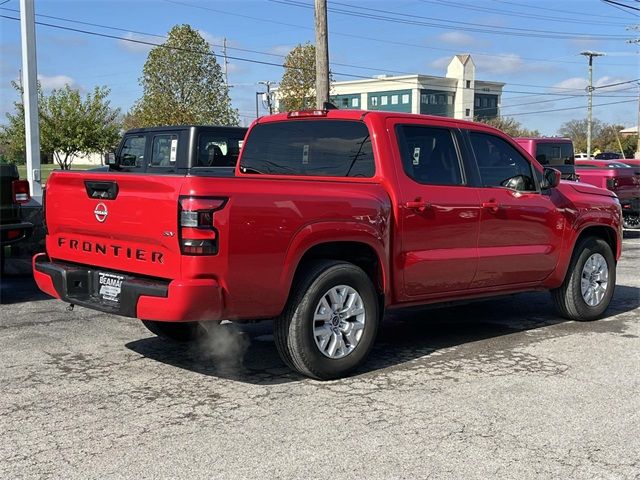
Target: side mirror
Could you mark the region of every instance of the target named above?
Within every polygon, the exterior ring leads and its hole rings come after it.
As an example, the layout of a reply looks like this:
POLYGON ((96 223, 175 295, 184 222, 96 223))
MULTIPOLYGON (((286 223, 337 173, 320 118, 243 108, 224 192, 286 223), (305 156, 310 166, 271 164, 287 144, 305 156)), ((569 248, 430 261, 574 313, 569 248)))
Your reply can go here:
POLYGON ((117 165, 116 156, 114 151, 111 151, 104 154, 104 164, 111 167, 111 166, 115 166, 117 165))
POLYGON ((557 169, 545 167, 543 172, 542 189, 549 189, 557 187, 559 185, 561 178, 561 172, 557 169))

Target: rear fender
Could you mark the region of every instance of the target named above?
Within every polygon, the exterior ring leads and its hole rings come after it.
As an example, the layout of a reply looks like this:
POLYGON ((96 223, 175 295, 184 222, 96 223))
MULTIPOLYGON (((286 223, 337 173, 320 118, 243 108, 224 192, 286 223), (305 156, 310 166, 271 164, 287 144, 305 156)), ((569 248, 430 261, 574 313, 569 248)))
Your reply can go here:
POLYGON ((289 245, 285 259, 285 263, 280 280, 283 290, 289 292, 291 288, 294 276, 302 258, 311 248, 325 243, 342 242, 356 242, 368 245, 376 254, 381 270, 380 286, 386 298, 389 292, 390 278, 388 260, 390 256, 389 237, 389 230, 382 231, 370 225, 356 222, 320 222, 307 225, 298 231, 289 245))

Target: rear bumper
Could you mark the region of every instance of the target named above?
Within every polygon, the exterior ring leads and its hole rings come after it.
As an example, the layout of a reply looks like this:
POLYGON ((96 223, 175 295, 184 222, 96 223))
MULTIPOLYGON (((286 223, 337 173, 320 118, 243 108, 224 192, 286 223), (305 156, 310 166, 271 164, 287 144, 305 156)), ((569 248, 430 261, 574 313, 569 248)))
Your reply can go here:
POLYGON ((118 273, 123 276, 119 302, 115 303, 102 300, 98 292, 97 273, 106 270, 90 266, 80 265, 50 260, 46 254, 39 254, 33 257, 33 272, 36 283, 43 292, 66 302, 109 313, 146 320, 169 321, 176 322, 183 321, 220 320, 222 313, 222 296, 220 287, 216 281, 211 279, 172 280, 153 279, 118 273))
POLYGON ((27 239, 31 234, 33 230, 33 224, 26 222, 18 222, 20 223, 4 224, 0 225, 0 246, 11 245, 27 239))

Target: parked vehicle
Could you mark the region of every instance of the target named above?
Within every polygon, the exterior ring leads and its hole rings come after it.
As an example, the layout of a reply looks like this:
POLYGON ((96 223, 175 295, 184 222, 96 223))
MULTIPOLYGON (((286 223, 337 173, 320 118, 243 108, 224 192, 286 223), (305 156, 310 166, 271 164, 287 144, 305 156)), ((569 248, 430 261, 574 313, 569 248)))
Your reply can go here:
MULTIPOLYGON (((147 168, 146 174, 73 172, 53 172, 46 191, 47 251, 34 257, 34 275, 41 290, 72 304, 140 319, 154 333, 175 340, 197 340, 205 321, 274 319, 275 344, 285 364, 305 375, 323 380, 343 376, 362 363, 372 347, 384 311, 410 306, 475 299, 548 288, 562 317, 590 321, 604 314, 614 292, 616 263, 621 253, 621 207, 614 193, 588 184, 560 181, 560 171, 542 167, 508 136, 490 126, 440 117, 383 112, 316 110, 274 115, 256 120, 247 134, 234 177, 224 178, 195 166, 197 137, 192 136, 185 146, 178 138, 178 153, 172 173, 147 168)), ((146 163, 156 164, 155 150, 142 143, 146 163)), ((130 145, 133 135, 126 135, 122 144, 130 145)))
POLYGON ((611 160, 586 160, 584 161, 576 161, 576 171, 581 181, 590 184, 613 191, 618 197, 621 204, 623 215, 623 227, 628 228, 640 228, 640 169, 627 165, 621 161, 611 160))
POLYGON ((626 159, 620 159, 619 161, 628 165, 636 168, 636 171, 640 170, 640 159, 634 159, 628 158, 626 159))
POLYGON ((233 175, 237 160, 247 129, 242 127, 204 126, 188 125, 190 126, 173 126, 133 129, 126 132, 117 150, 108 155, 106 161, 110 171, 158 174, 183 174, 187 171, 199 172, 214 171, 216 175, 233 175), (177 161, 180 157, 182 162, 177 161))
POLYGON ((596 154, 594 158, 597 160, 615 160, 623 158, 623 157, 620 153, 612 152, 603 152, 596 154))
POLYGON ((0 164, 0 271, 4 271, 5 247, 16 244, 23 241, 29 237, 33 230, 33 225, 29 222, 23 221, 21 215, 21 205, 30 201, 30 188, 29 183, 25 180, 20 180, 17 167, 12 164, 0 164))
POLYGON ((585 153, 577 153, 574 155, 574 159, 577 160, 589 159, 590 157, 585 153))
POLYGON ((558 137, 515 137, 516 142, 538 161, 541 165, 558 169, 561 173, 563 179, 572 180, 576 180, 574 164, 575 155, 571 139, 558 137))

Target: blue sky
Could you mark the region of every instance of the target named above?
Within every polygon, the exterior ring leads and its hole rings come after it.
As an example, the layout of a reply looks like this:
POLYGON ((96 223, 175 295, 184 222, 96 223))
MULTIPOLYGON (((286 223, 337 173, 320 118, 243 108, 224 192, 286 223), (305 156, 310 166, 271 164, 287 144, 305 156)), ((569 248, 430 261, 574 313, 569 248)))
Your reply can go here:
MULTIPOLYGON (((585 49, 604 52, 607 56, 595 59, 594 82, 596 87, 640 78, 639 46, 625 41, 640 37, 640 31, 627 28, 640 23, 640 11, 626 10, 598 0, 440 0, 388 1, 329 0, 329 38, 330 60, 336 81, 354 79, 343 74, 370 76, 398 72, 445 76, 446 65, 454 54, 471 53, 476 65, 476 79, 505 82, 501 113, 552 136, 564 121, 586 117, 586 99, 587 59, 578 54, 585 49), (530 112, 564 109, 545 113, 530 112)), ((202 33, 219 55, 224 37, 228 43, 229 77, 233 102, 246 124, 255 118, 255 94, 258 81, 280 81, 284 69, 256 62, 282 63, 284 55, 297 44, 314 40, 312 0, 252 1, 179 0, 79 1, 35 0, 37 21, 80 30, 159 43, 173 25, 187 22, 202 33), (110 26, 119 30, 72 22, 67 20, 110 26)), ((138 82, 149 46, 41 25, 37 27, 38 74, 46 91, 68 83, 87 91, 100 84, 110 87, 112 104, 126 112, 142 93, 138 82)), ((9 81, 17 78, 21 63, 19 22, 0 17, 0 122, 16 98, 9 81)), ((628 126, 637 124, 637 84, 630 83, 595 91, 594 117, 628 126)), ((0 15, 18 16, 19 0, 0 0, 0 15)), ((639 6, 631 0, 620 0, 639 6)))

